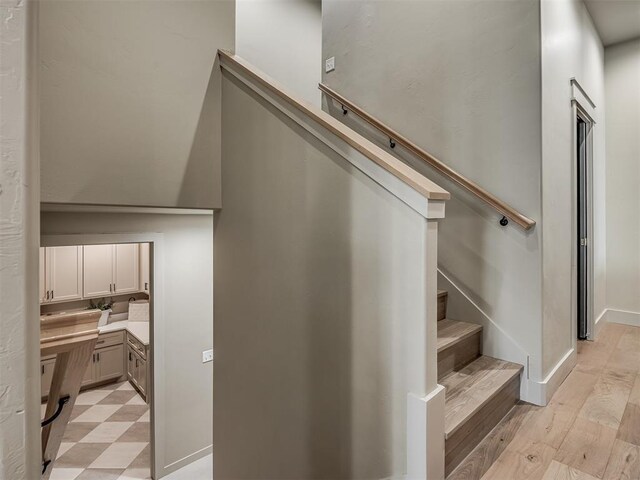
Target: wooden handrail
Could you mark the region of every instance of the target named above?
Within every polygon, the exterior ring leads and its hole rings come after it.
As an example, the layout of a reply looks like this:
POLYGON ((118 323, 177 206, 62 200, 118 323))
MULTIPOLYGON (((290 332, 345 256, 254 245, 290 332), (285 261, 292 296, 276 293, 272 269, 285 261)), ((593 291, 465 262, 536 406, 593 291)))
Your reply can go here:
POLYGON ((297 98, 274 80, 238 56, 219 49, 218 53, 221 67, 233 72, 235 71, 252 80, 296 109, 300 111, 381 167, 408 185, 428 199, 435 200, 448 200, 451 194, 400 160, 357 133, 331 115, 317 107, 297 98))
POLYGON ((513 221, 527 231, 532 228, 536 222, 522 214, 512 207, 499 199, 445 164, 441 161, 421 148, 417 145, 359 107, 329 87, 320 82, 319 89, 338 103, 345 109, 351 111, 387 136, 397 144, 401 145, 407 150, 446 177, 461 186, 492 207, 505 217, 513 221))

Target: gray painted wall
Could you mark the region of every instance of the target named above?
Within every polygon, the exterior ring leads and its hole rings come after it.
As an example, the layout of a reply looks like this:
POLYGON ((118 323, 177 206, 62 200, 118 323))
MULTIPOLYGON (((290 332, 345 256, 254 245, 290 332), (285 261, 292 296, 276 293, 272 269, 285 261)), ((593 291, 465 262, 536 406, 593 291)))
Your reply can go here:
MULTIPOLYGON (((335 56, 336 71, 322 75, 326 83, 463 174, 535 220, 541 220, 541 132, 540 3, 534 0, 494 1, 367 1, 349 2, 325 0, 323 4, 323 59, 335 56)), ((536 380, 542 379, 541 225, 526 233, 516 226, 500 227, 498 214, 421 164, 408 160, 427 176, 451 192, 452 200, 447 203, 447 214, 440 227, 439 265, 443 273, 486 314, 466 319, 484 324, 485 353, 523 363, 530 356, 529 374, 536 380)), ((459 302, 451 302, 452 319, 463 307, 459 302)), ((388 139, 380 138, 382 144, 388 145, 388 139)))
POLYGON ((42 202, 205 208, 218 207, 220 202, 219 179, 220 160, 219 155, 219 67, 215 64, 217 48, 234 49, 235 2, 231 0, 181 1, 57 1, 42 2, 40 25, 41 48, 42 202))
POLYGON ((617 314, 611 310, 630 312, 632 315, 623 315, 617 319, 635 320, 636 324, 640 324, 640 192, 638 188, 640 184, 640 39, 610 47, 605 50, 605 68, 607 107, 607 128, 606 135, 607 163, 606 168, 607 188, 607 305, 610 310, 608 316, 610 320, 615 319, 617 314))
POLYGON ((215 216, 215 273, 214 472, 217 479, 295 479, 400 478, 406 470, 406 404, 409 391, 427 392, 425 364, 408 365, 411 339, 424 329, 426 310, 426 219, 266 104, 226 75, 223 79, 223 209, 215 216))
POLYGON ((320 106, 321 95, 317 87, 321 79, 321 67, 322 23, 321 0, 236 0, 236 53, 279 82, 301 98, 315 105, 320 106))
POLYGON ((542 112, 543 132, 542 141, 543 244, 543 339, 544 373, 548 373, 575 343, 572 312, 571 282, 575 275, 572 248, 572 235, 574 226, 573 199, 575 140, 573 136, 573 119, 570 78, 576 78, 596 105, 596 125, 593 132, 593 164, 594 238, 590 241, 594 252, 594 313, 596 317, 601 315, 605 306, 606 273, 605 162, 605 139, 604 50, 590 16, 581 0, 542 0, 541 5, 542 53, 542 112))
POLYGON ((156 444, 156 451, 160 458, 159 473, 163 475, 210 452, 212 441, 212 363, 203 364, 201 352, 212 347, 213 337, 213 219, 211 215, 176 215, 116 213, 65 213, 43 212, 41 220, 42 235, 141 233, 162 233, 164 254, 162 265, 164 292, 153 291, 155 305, 161 304, 164 312, 164 342, 153 339, 154 361, 162 355, 164 368, 156 373, 161 376, 162 388, 155 384, 154 396, 157 407, 162 402, 162 410, 156 418, 156 428, 162 429, 161 444, 156 444))
POLYGON ((39 229, 38 216, 39 210, 37 100, 37 3, 18 0, 0 1, 0 126, 0 479, 40 478, 41 460, 39 417, 40 413, 39 400, 39 308, 37 296, 39 229))

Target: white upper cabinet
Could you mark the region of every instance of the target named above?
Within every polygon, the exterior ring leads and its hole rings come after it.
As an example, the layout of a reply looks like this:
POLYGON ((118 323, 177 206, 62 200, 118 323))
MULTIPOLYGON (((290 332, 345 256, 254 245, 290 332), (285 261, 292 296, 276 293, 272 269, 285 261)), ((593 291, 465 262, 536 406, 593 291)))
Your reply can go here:
POLYGON ((48 291, 46 287, 45 274, 45 248, 40 246, 39 251, 39 293, 40 303, 47 301, 46 295, 48 291))
POLYGON ((114 245, 91 245, 84 247, 84 297, 88 298, 95 297, 105 297, 113 294, 114 245))
POLYGON ((150 259, 149 255, 150 253, 150 247, 149 243, 141 243, 140 246, 140 281, 139 288, 146 293, 149 294, 149 289, 150 275, 149 271, 150 259))
POLYGON ((82 299, 82 247, 78 246, 65 246, 63 247, 57 247, 47 248, 46 254, 49 258, 50 272, 49 276, 50 280, 52 301, 69 301, 82 299))
POLYGON ((139 244, 117 244, 115 248, 114 281, 114 290, 116 294, 135 293, 141 290, 138 288, 139 280, 139 244))
POLYGON ((69 301, 82 299, 83 294, 82 289, 83 276, 82 267, 82 246, 65 246, 63 247, 49 247, 40 249, 40 273, 39 290, 41 303, 69 301))
POLYGON ((40 270, 39 293, 41 303, 59 302, 106 297, 143 291, 144 285, 148 285, 148 278, 141 284, 140 244, 100 245, 53 247, 40 248, 40 270))

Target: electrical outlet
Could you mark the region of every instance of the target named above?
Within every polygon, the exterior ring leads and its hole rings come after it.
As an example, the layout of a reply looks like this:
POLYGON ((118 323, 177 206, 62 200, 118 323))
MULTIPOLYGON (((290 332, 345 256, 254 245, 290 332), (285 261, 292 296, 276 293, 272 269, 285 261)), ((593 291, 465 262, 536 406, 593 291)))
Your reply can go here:
POLYGON ((325 72, 327 73, 332 71, 335 70, 335 57, 331 57, 325 60, 325 72))
POLYGON ((202 363, 207 363, 213 361, 213 349, 211 349, 202 352, 202 363))

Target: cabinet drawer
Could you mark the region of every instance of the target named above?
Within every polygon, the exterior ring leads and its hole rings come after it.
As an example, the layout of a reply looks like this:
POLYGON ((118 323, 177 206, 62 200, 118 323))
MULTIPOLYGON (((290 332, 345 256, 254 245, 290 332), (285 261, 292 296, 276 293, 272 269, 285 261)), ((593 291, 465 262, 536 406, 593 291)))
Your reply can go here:
POLYGON ((124 343, 124 331, 119 331, 117 332, 113 332, 101 334, 99 336, 95 347, 96 349, 105 347, 124 343))
POLYGON ((134 336, 128 333, 127 334, 127 341, 130 346, 144 359, 146 360, 146 347, 134 336))

